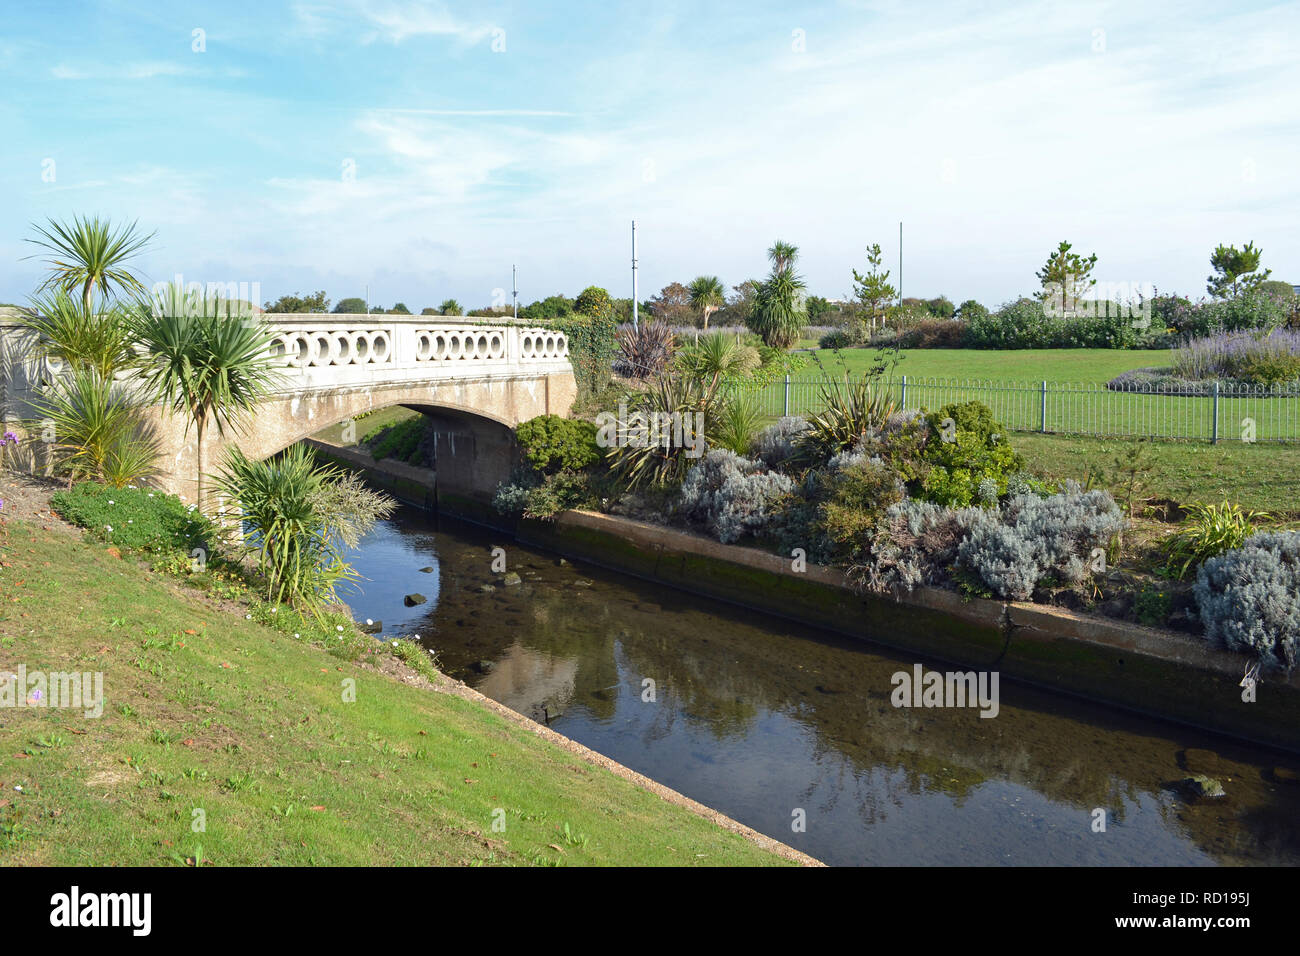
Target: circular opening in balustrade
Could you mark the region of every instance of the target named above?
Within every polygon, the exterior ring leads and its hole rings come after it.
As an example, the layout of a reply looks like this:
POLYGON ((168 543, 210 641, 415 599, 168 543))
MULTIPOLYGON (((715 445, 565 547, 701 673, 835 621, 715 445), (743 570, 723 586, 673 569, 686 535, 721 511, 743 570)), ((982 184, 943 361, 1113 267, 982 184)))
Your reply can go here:
POLYGON ((434 342, 432 336, 426 332, 419 332, 416 338, 416 361, 427 361, 432 357, 434 349, 434 342))
POLYGON ((521 356, 524 358, 531 358, 533 351, 533 335, 527 334, 522 337, 521 344, 521 356))
POLYGON ((366 364, 371 358, 370 335, 365 332, 357 332, 350 335, 350 344, 353 364, 366 364))
POLYGON ((348 333, 338 333, 332 338, 331 359, 332 364, 349 364, 352 356, 352 346, 348 333))
POLYGON ((333 357, 334 347, 331 338, 323 333, 314 337, 314 353, 310 358, 310 364, 317 365, 328 365, 333 357))
POLYGON ((493 333, 491 337, 491 357, 498 358, 504 354, 503 340, 500 333, 493 333))
POLYGON ((389 342, 387 333, 379 331, 371 334, 371 349, 372 361, 379 363, 386 362, 389 354, 389 342))

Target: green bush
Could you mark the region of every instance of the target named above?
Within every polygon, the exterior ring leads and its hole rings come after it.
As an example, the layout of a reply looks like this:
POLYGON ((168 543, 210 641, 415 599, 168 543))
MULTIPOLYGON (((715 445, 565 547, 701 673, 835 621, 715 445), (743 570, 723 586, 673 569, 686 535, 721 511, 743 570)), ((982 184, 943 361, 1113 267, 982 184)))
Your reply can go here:
POLYGON ((997 495, 1005 495, 1009 478, 1022 470, 1023 460, 1013 450, 1006 436, 1006 430, 993 419, 991 409, 978 401, 947 405, 926 417, 931 432, 922 456, 930 467, 922 482, 920 496, 935 503, 963 508, 981 500, 980 485, 988 481, 996 487, 997 495))
POLYGON ((904 499, 905 487, 899 475, 885 462, 859 454, 848 454, 832 460, 832 466, 816 480, 818 502, 812 524, 814 532, 827 542, 830 558, 838 563, 854 562, 869 549, 875 526, 888 508, 904 499))
POLYGON ((1163 544, 1167 572, 1178 579, 1185 579, 1198 566, 1210 558, 1231 550, 1239 549, 1255 531, 1254 521, 1270 517, 1265 513, 1252 511, 1248 512, 1225 500, 1221 505, 1194 505, 1190 510, 1184 525, 1163 544))
POLYGON ((599 460, 602 454, 596 440, 597 431, 594 423, 551 415, 542 415, 520 424, 516 430, 516 438, 529 465, 541 474, 552 474, 563 469, 577 470, 585 468, 599 460))
POLYGON ((55 492, 51 497, 51 505, 64 519, 85 529, 124 552, 158 555, 169 555, 178 552, 187 555, 198 547, 210 553, 210 542, 214 536, 212 523, 175 496, 142 488, 118 488, 88 482, 75 485, 69 490, 55 492))
POLYGON ((1163 625, 1169 618, 1172 607, 1172 599, 1170 594, 1164 590, 1153 588, 1145 588, 1135 595, 1134 610, 1137 622, 1146 626, 1158 627, 1163 625))
POLYGON ((611 309, 595 315, 569 314, 543 321, 541 325, 563 332, 567 338, 571 363, 580 391, 589 394, 602 388, 611 379, 613 363, 619 352, 617 337, 617 314, 611 309))

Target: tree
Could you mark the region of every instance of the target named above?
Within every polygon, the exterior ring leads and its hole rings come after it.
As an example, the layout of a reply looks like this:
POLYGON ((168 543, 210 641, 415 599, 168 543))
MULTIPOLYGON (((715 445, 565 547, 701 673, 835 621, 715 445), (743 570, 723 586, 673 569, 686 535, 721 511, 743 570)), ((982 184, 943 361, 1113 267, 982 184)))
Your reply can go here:
POLYGON ((797 258, 797 247, 778 240, 768 252, 773 265, 772 273, 757 289, 748 322, 750 329, 758 334, 770 348, 788 349, 796 343, 807 319, 804 291, 806 287, 804 280, 794 272, 794 264, 797 258))
POLYGON ((265 311, 272 313, 323 313, 328 311, 330 301, 323 290, 310 294, 301 296, 297 295, 282 295, 277 301, 265 303, 265 311))
POLYGON ((954 317, 956 309, 953 303, 946 296, 943 295, 926 301, 926 307, 929 314, 937 318, 950 319, 954 317))
POLYGON ((519 317, 534 320, 544 320, 557 318, 574 312, 574 301, 560 294, 556 294, 530 304, 519 309, 519 317))
POLYGON ((33 226, 42 238, 27 240, 48 250, 51 254, 46 260, 52 272, 36 291, 59 289, 71 294, 79 286, 84 308, 91 312, 95 289, 106 297, 115 289, 123 294, 146 295, 146 289, 126 267, 126 263, 140 252, 156 234, 140 235, 135 221, 114 231, 109 221, 98 218, 86 219, 74 216, 71 225, 48 219, 48 227, 33 226))
POLYGON ((860 301, 864 308, 870 329, 874 332, 878 320, 883 317, 887 305, 897 294, 897 290, 887 281, 890 274, 888 270, 881 272, 882 250, 877 242, 867 248, 867 258, 870 268, 866 274, 860 274, 856 269, 852 270, 855 297, 860 301))
POLYGON ((772 264, 774 271, 779 272, 789 271, 798 255, 798 248, 792 244, 777 239, 768 250, 767 255, 772 264))
POLYGON ((691 304, 701 315, 703 328, 707 329, 710 314, 724 305, 725 301, 725 290, 718 276, 701 276, 693 279, 688 288, 691 304))
POLYGON ((1254 290, 1271 275, 1271 270, 1259 271, 1262 249, 1255 248, 1251 240, 1240 251, 1234 246, 1218 245, 1210 259, 1216 274, 1207 277, 1207 291, 1217 298, 1232 298, 1241 293, 1254 290))
POLYGON ((139 361, 142 381, 157 402, 186 417, 186 435, 192 423, 197 433, 196 506, 203 511, 204 434, 210 422, 223 437, 229 429, 242 427, 244 419, 280 378, 270 353, 271 330, 264 322, 223 316, 219 304, 173 285, 150 305, 137 306, 132 319, 132 332, 142 352, 139 361))
POLYGON ((808 296, 806 300, 806 305, 809 323, 816 325, 823 316, 836 311, 836 307, 824 297, 818 296, 808 296))
POLYGON ((449 298, 441 303, 437 311, 438 314, 453 316, 459 316, 463 315, 463 309, 457 300, 449 298))
POLYGON ((574 312, 596 318, 612 316, 614 312, 613 302, 608 292, 603 287, 589 286, 580 293, 574 304, 574 312))
POLYGON ((648 309, 655 318, 671 325, 681 325, 690 323, 693 313, 690 292, 685 286, 677 282, 673 282, 663 288, 660 293, 649 301, 648 309))
POLYGON ((411 314, 409 309, 403 302, 399 302, 394 305, 392 309, 388 310, 389 314, 396 314, 409 315, 411 314))
POLYGON ((366 313, 367 309, 365 300, 359 297, 349 297, 339 301, 334 308, 332 313, 339 314, 362 314, 366 313))
POLYGON ((1049 314, 1059 310, 1059 314, 1065 315, 1074 311, 1078 300, 1095 284, 1096 280, 1089 277, 1098 257, 1094 253, 1087 258, 1071 252, 1072 246, 1068 241, 1062 241, 1055 252, 1048 258, 1043 268, 1036 272, 1044 290, 1038 296, 1048 307, 1049 314))

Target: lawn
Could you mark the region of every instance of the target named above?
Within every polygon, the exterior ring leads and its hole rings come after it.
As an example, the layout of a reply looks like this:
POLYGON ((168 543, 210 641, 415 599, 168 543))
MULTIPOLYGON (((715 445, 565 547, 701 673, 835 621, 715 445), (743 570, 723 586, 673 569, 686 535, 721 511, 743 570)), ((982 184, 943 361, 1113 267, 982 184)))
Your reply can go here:
MULTIPOLYGON (((1123 372, 1136 368, 1170 364, 1170 352, 1166 350, 1050 349, 1000 351, 965 349, 914 349, 904 351, 894 376, 906 374, 909 379, 932 377, 936 378, 1007 382, 1104 383, 1123 372)), ((873 349, 845 349, 837 353, 830 350, 815 350, 807 354, 812 361, 800 377, 818 375, 818 365, 838 374, 862 372, 874 364, 879 353, 873 349)))
POLYGON ((248 620, 237 606, 217 607, 211 599, 80 537, 15 522, 0 526, 0 670, 103 672, 103 716, 87 719, 81 710, 17 707, 0 712, 0 865, 266 865, 612 864, 765 865, 786 862, 737 835, 540 739, 475 702, 400 682, 248 620), (355 682, 355 702, 345 701, 346 682, 355 682))

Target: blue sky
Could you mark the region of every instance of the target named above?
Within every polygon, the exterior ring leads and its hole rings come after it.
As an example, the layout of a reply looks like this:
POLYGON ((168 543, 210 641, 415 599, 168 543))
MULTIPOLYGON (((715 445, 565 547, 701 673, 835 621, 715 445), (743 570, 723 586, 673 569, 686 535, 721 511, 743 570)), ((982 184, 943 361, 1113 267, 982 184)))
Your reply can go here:
POLYGON ((468 306, 487 305, 517 263, 522 302, 595 284, 630 295, 629 220, 638 219, 643 298, 670 281, 717 273, 729 286, 765 271, 764 251, 775 237, 797 243, 811 292, 846 297, 867 243, 878 241, 896 271, 898 220, 905 221, 904 293, 997 303, 1035 286, 1034 271, 1062 237, 1099 256, 1096 277, 1201 294, 1215 243, 1256 241, 1277 278, 1300 283, 1300 50, 1300 3, 989 3, 843 2, 800 6, 778 3, 429 3, 395 0, 267 3, 46 3, 9 5, 0 26, 0 191, 0 301, 24 301, 41 271, 26 242, 31 221, 93 212, 158 230, 154 247, 139 263, 149 280, 259 283, 262 300, 323 287, 334 300, 369 289, 371 302, 420 308, 453 296, 468 306))

